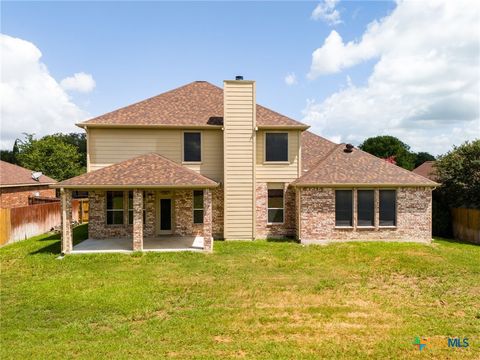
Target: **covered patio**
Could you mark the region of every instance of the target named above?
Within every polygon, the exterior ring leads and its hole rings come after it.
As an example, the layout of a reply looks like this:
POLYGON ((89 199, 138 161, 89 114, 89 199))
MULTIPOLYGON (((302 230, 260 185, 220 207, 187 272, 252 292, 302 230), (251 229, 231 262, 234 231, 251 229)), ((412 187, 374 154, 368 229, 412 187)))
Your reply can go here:
POLYGON ((116 252, 127 253, 137 251, 213 251, 212 222, 212 189, 218 186, 216 182, 198 173, 157 154, 147 154, 72 178, 55 185, 61 191, 62 207, 62 254, 71 254, 116 252), (89 214, 88 239, 74 246, 72 242, 72 194, 74 190, 88 191, 90 204, 89 214))
MULTIPOLYGON (((143 238, 143 252, 163 252, 186 251, 204 251, 204 238, 201 236, 162 236, 164 237, 148 238, 143 238)), ((71 254, 102 253, 130 253, 134 251, 132 239, 126 238, 97 239, 87 239, 76 245, 72 249, 71 254)))

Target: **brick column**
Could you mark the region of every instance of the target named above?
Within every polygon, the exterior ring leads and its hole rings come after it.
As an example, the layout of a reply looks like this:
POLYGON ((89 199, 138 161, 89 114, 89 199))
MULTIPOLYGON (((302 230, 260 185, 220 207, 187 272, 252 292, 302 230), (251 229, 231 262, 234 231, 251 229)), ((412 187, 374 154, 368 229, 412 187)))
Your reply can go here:
POLYGON ((62 210, 62 221, 61 250, 62 254, 68 254, 72 251, 73 245, 72 222, 72 194, 71 190, 61 188, 62 210))
POLYGON ((213 250, 212 224, 212 193, 210 189, 204 189, 204 211, 203 226, 204 246, 204 250, 208 252, 214 251, 213 250))
POLYGON ((138 189, 134 189, 133 192, 133 251, 143 251, 143 191, 138 189))

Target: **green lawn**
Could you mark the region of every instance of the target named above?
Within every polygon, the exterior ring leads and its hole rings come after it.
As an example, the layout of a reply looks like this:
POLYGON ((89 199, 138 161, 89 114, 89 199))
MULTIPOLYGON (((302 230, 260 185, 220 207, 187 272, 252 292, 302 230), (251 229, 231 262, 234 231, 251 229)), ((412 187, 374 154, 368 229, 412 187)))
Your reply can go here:
MULTIPOLYGON (((172 253, 73 255, 59 261, 59 237, 46 235, 34 238, 0 249, 1 273, 1 359, 56 358, 232 358, 303 358, 408 359, 412 358, 447 359, 480 359, 480 246, 437 240, 430 246, 400 243, 354 243, 304 247, 294 242, 215 242, 214 254, 192 253, 172 253), (470 347, 461 349, 447 348, 447 336, 469 337, 470 347), (427 337, 427 347, 421 352, 412 345, 415 336, 427 337)), ((77 240, 87 235, 85 225, 74 230, 77 240)))

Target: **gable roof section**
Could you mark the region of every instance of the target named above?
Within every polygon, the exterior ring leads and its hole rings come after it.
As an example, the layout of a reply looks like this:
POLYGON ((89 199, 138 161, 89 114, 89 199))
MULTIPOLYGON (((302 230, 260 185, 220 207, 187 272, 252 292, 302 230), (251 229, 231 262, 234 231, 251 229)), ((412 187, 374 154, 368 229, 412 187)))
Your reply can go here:
MULTIPOLYGON (((200 127, 219 127, 223 125, 223 89, 205 81, 196 81, 156 96, 122 108, 78 124, 79 127, 92 126, 174 126, 183 127, 187 126, 200 127)), ((308 126, 257 104, 257 127, 297 127, 305 130, 308 126)))
POLYGON ((302 174, 307 172, 310 170, 334 148, 338 145, 330 141, 309 131, 304 131, 301 135, 301 156, 302 174))
POLYGON ((32 171, 28 169, 0 160, 0 187, 32 186, 55 184, 56 182, 55 180, 45 175, 41 176, 38 181, 37 181, 32 178, 32 171))
POLYGON ((218 185, 216 182, 194 171, 172 161, 158 154, 152 153, 143 155, 84 174, 64 181, 56 184, 54 188, 73 188, 77 189, 88 188, 134 188, 138 187, 143 188, 212 188, 218 185))
POLYGON ((418 175, 420 175, 429 179, 433 181, 437 181, 436 169, 434 168, 435 161, 425 161, 425 162, 416 168, 412 170, 412 172, 418 175))
POLYGON ((345 144, 339 144, 315 164, 312 169, 295 181, 292 185, 302 187, 333 186, 337 187, 346 186, 420 186, 434 187, 440 185, 432 181, 374 156, 359 149, 354 148, 351 153, 345 152, 345 144))

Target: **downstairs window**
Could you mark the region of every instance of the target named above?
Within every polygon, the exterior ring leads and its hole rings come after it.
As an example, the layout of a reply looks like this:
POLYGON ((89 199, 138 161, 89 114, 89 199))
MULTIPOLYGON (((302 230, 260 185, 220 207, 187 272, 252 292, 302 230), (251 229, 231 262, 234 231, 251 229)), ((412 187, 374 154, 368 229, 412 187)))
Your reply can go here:
POLYGON ((374 226, 374 190, 357 190, 357 226, 361 227, 363 226, 367 227, 374 226))
POLYGON ((345 226, 349 227, 353 226, 353 198, 352 194, 353 194, 352 190, 335 190, 335 226, 345 226))
POLYGON ((268 189, 268 223, 284 223, 284 193, 283 189, 268 189))
POLYGON ((122 225, 124 222, 123 218, 124 210, 124 206, 123 191, 107 191, 106 195, 107 197, 106 205, 107 225, 122 225))
POLYGON ((396 226, 396 190, 379 190, 379 226, 396 226))
POLYGON ((193 222, 196 224, 202 224, 203 222, 204 210, 204 197, 203 190, 194 190, 193 193, 193 222))

